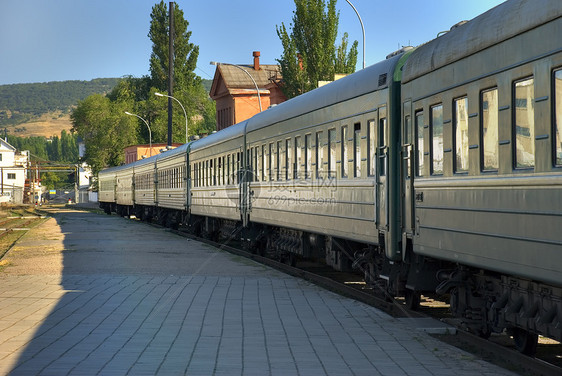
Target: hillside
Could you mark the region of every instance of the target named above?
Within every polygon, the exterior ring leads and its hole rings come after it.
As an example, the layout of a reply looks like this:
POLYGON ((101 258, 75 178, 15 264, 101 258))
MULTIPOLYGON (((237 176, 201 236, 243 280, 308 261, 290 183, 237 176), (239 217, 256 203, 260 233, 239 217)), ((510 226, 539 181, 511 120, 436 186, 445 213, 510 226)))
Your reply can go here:
MULTIPOLYGON (((71 129, 70 115, 72 108, 76 106, 78 102, 95 93, 103 94, 110 92, 120 79, 116 78, 99 78, 89 81, 68 81, 22 84, 0 85, 0 131, 6 129, 8 134, 25 137, 36 136, 43 136, 48 138, 54 135, 59 135, 63 129, 67 131, 71 129)), ((213 80, 202 80, 205 87, 210 89, 213 80)))
POLYGON ((90 95, 96 93, 108 93, 118 82, 120 78, 100 78, 89 81, 67 81, 39 83, 0 85, 0 128, 4 128, 11 134, 22 136, 43 136, 47 137, 60 134, 61 129, 70 130, 71 126, 70 119, 70 113, 73 106, 90 95))

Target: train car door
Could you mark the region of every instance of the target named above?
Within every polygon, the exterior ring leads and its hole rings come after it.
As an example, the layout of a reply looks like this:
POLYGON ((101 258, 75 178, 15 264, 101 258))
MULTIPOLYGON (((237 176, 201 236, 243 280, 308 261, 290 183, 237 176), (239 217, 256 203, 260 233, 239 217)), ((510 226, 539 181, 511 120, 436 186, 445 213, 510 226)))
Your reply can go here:
POLYGON ((376 154, 377 163, 375 168, 376 178, 376 200, 377 204, 376 213, 376 221, 377 227, 380 231, 384 232, 388 231, 388 213, 389 209, 388 204, 388 186, 387 177, 389 161, 388 150, 388 132, 387 111, 386 107, 380 107, 378 111, 378 120, 376 129, 377 133, 377 156, 376 154))
POLYGON ((406 243, 406 238, 410 238, 413 236, 414 222, 413 218, 414 196, 414 178, 415 156, 413 133, 413 127, 411 113, 411 101, 406 101, 403 106, 402 149, 402 155, 401 182, 403 202, 402 209, 402 223, 403 243, 404 247, 406 243))

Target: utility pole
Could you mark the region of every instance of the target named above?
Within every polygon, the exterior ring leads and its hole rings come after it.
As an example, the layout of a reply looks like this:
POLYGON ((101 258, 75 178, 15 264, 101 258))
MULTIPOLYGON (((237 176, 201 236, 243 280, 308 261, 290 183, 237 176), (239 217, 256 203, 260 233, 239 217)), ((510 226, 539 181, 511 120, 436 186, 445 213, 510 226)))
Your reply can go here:
POLYGON ((169 58, 168 97, 168 148, 172 148, 172 109, 173 105, 172 101, 173 91, 173 80, 174 68, 173 69, 174 60, 174 2, 170 2, 169 5, 169 58))

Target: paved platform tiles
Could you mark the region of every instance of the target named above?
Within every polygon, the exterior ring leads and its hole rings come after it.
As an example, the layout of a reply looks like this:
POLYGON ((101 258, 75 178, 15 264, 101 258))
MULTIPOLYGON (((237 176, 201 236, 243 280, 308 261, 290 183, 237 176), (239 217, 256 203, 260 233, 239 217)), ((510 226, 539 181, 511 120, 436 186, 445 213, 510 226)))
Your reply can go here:
POLYGON ((29 277, 25 276, 0 277, 0 373, 5 374, 17 363, 12 375, 116 375, 120 374, 143 375, 401 375, 506 375, 510 373, 438 341, 404 321, 392 318, 376 309, 355 301, 344 298, 298 279, 280 276, 268 277, 269 271, 265 269, 263 277, 195 276, 145 277, 141 276, 66 276, 63 290, 58 276, 29 277))
POLYGON ((0 271, 0 375, 305 375, 457 375, 513 375, 511 373, 430 337, 425 331, 436 329, 434 323, 393 318, 370 306, 335 294, 305 281, 195 241, 182 238, 167 231, 117 217, 67 211, 59 213, 23 237, 7 256, 12 263, 0 271))

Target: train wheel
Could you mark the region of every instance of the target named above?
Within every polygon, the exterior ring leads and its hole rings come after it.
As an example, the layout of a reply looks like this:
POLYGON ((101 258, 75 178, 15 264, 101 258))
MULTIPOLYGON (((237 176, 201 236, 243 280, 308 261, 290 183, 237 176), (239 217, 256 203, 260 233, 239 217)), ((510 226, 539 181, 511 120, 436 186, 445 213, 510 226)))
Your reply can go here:
POLYGON ((538 335, 522 329, 518 328, 513 328, 513 337, 516 349, 520 352, 526 355, 533 356, 536 354, 537 347, 538 343, 538 335))
POLYGON ((405 289, 405 302, 408 309, 412 310, 416 310, 419 308, 421 299, 421 294, 418 292, 409 289, 405 289))

